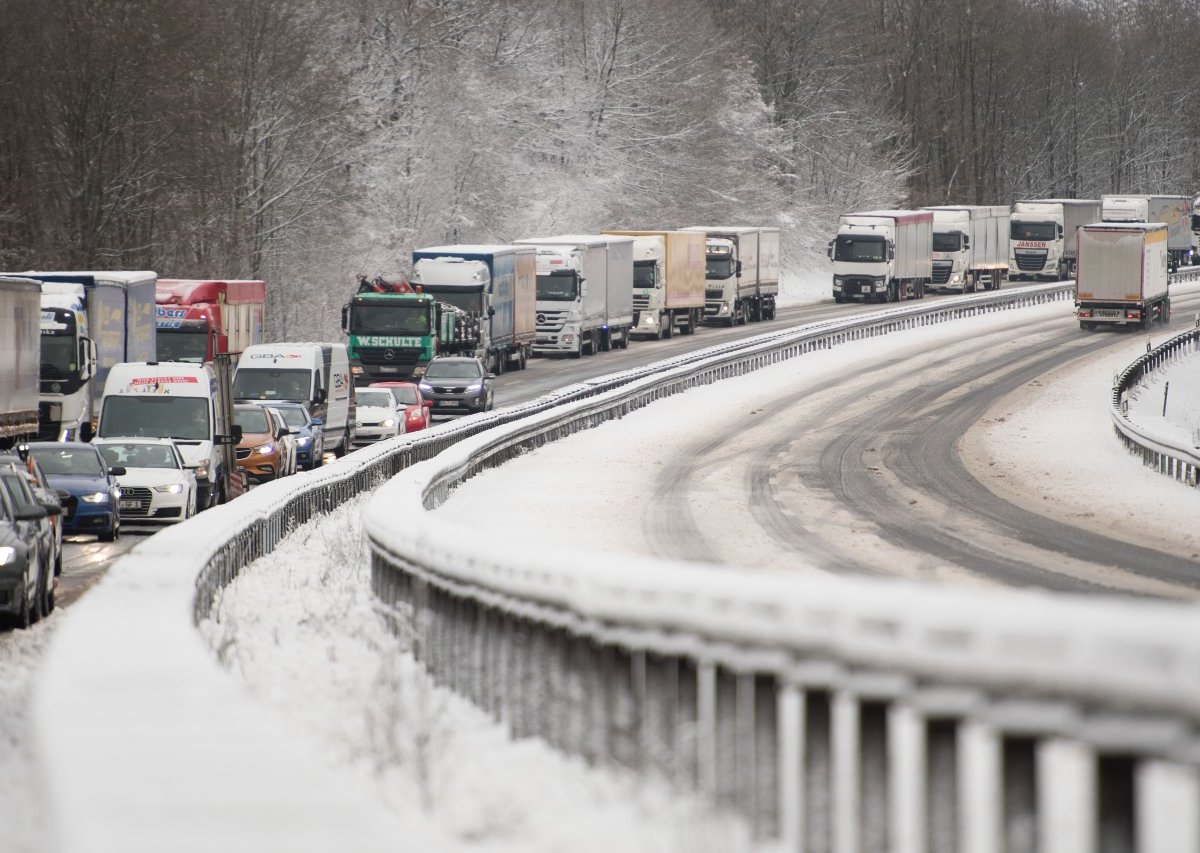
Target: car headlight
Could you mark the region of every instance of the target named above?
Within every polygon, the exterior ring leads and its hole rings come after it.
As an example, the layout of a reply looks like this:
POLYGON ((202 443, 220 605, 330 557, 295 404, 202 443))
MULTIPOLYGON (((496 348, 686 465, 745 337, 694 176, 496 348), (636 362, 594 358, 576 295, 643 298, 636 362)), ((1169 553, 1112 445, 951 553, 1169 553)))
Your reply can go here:
POLYGON ((432 386, 428 382, 422 381, 419 384, 419 389, 426 393, 432 393, 432 386))
POLYGON ((255 452, 261 455, 268 455, 274 452, 274 445, 269 443, 267 444, 261 445, 254 448, 255 452))
POLYGON ((298 438, 297 443, 297 447, 307 447, 312 441, 312 436, 306 436, 298 438))
POLYGON ((184 490, 183 485, 179 483, 154 487, 155 491, 162 493, 181 494, 184 490))
POLYGON ((97 492, 95 493, 83 495, 80 499, 87 503, 98 504, 108 502, 111 496, 106 492, 97 492))
POLYGON ((394 427, 396 424, 396 419, 389 418, 382 421, 380 425, 383 427, 388 428, 394 427))
POLYGON ((16 548, 9 546, 0 547, 0 566, 5 566, 15 561, 17 553, 16 548))
POLYGON ((418 409, 413 409, 407 412, 407 418, 410 420, 421 420, 423 417, 423 412, 418 409))
POLYGON ((209 475, 208 467, 205 463, 197 466, 193 470, 197 479, 207 479, 209 475))
POLYGON ((479 393, 482 389, 482 382, 475 382, 468 386, 466 390, 469 393, 479 393))

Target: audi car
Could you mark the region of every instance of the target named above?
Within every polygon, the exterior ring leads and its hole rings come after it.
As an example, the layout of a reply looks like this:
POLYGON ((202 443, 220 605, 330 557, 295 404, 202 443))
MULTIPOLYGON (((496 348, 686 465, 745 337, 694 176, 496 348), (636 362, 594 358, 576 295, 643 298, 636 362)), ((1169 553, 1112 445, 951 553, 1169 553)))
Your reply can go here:
POLYGON ((182 455, 172 440, 163 438, 97 438, 93 442, 111 467, 126 471, 117 478, 120 486, 119 513, 124 521, 178 522, 195 515, 198 489, 194 471, 186 467, 182 455))
POLYGON ((37 461, 51 486, 66 492, 69 497, 64 506, 64 533, 69 534, 95 533, 100 541, 111 542, 118 538, 120 531, 120 520, 118 506, 120 490, 117 478, 125 473, 123 469, 110 467, 95 446, 89 443, 75 442, 34 442, 29 445, 29 451, 37 461))

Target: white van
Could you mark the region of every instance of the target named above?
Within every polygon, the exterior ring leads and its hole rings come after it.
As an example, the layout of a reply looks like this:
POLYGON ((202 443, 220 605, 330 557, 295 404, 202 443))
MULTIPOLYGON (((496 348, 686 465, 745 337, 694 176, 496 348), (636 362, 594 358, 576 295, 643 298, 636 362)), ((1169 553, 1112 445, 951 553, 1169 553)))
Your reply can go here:
POLYGON ((287 401, 306 404, 313 416, 323 419, 324 448, 341 456, 352 447, 354 436, 354 396, 346 345, 334 343, 279 343, 252 345, 243 350, 235 372, 233 387, 235 400, 287 401))
POLYGON ((97 435, 102 438, 146 437, 171 438, 178 447, 187 467, 194 471, 197 482, 197 509, 207 508, 225 501, 227 477, 223 445, 236 445, 240 439, 240 430, 228 422, 225 402, 221 396, 221 386, 212 368, 207 365, 176 362, 118 363, 111 368, 104 385, 97 435))

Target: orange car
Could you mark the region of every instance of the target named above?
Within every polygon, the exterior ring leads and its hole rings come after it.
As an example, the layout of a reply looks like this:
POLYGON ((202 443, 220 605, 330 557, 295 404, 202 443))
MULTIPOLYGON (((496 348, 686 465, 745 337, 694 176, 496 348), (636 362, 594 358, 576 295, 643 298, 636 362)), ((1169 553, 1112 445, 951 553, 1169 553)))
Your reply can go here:
POLYGON ((242 439, 236 450, 237 464, 251 483, 263 483, 291 473, 289 467, 288 450, 279 432, 287 433, 286 427, 279 428, 264 406, 253 404, 237 404, 235 408, 235 423, 242 428, 242 439))

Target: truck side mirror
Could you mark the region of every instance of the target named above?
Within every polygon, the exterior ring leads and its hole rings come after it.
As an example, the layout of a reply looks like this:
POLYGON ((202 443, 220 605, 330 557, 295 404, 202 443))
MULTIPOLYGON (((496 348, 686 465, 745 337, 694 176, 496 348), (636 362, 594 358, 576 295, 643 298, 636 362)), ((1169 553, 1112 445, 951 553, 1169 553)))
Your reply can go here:
POLYGON ((887 247, 887 256, 888 260, 894 260, 895 256, 895 249, 894 244, 888 242, 887 247))
POLYGON ((827 257, 832 258, 834 241, 830 240, 827 245, 827 257))
POLYGON ((742 262, 740 260, 736 262, 735 272, 735 276, 741 277, 743 268, 742 262))
POLYGON ((341 313, 341 327, 343 332, 348 334, 349 304, 347 303, 342 306, 341 313))
POLYGON ((1058 224, 1057 229, 1058 238, 1062 238, 1064 235, 1064 226, 1058 224))
POLYGON ((967 235, 963 235, 963 248, 970 248, 970 237, 967 235))
POLYGON ((494 317, 495 313, 495 308, 492 306, 488 306, 487 313, 487 317, 494 317))
POLYGON ((80 426, 79 436, 80 440, 86 443, 91 441, 94 436, 94 433, 92 424, 90 420, 85 422, 80 426))
POLYGON ((79 343, 79 347, 78 362, 80 366, 80 375, 82 379, 87 379, 93 377, 95 370, 95 348, 91 339, 86 336, 81 336, 79 343))
POLYGON ((323 389, 319 388, 315 390, 314 398, 314 402, 319 404, 325 402, 326 398, 326 393, 323 389))

